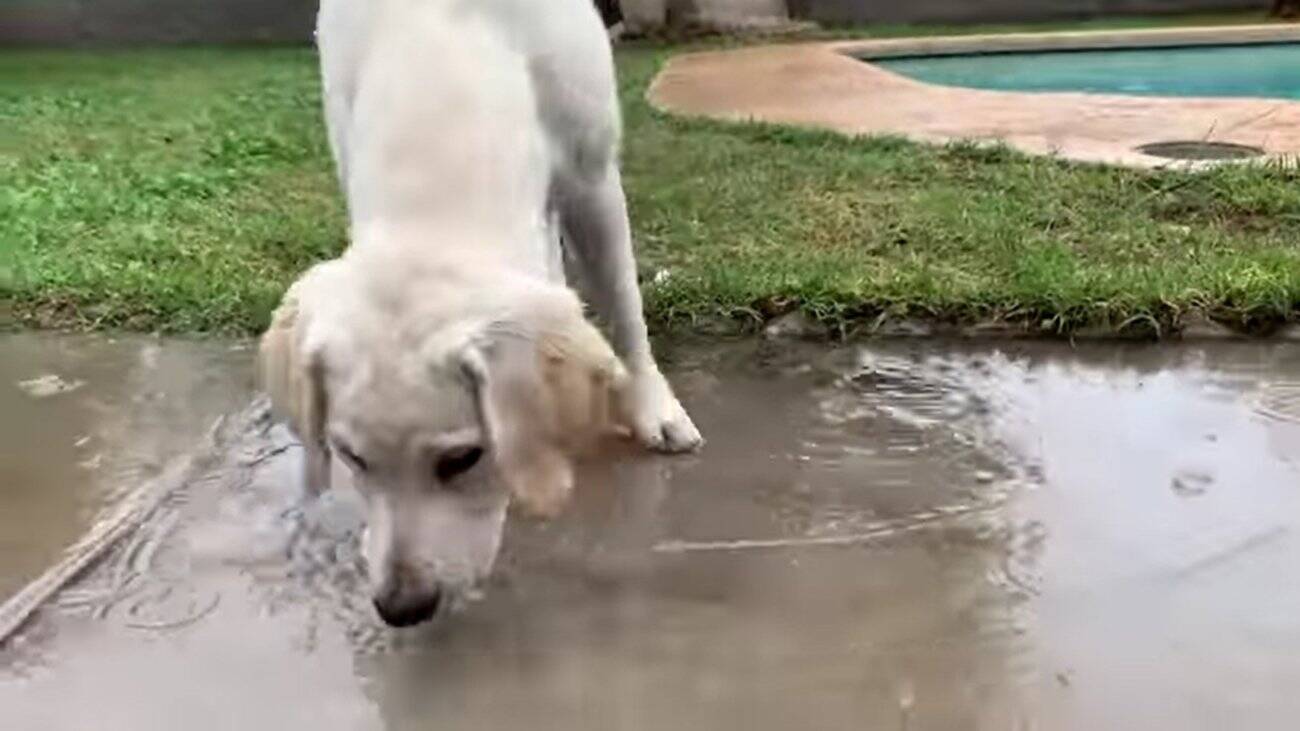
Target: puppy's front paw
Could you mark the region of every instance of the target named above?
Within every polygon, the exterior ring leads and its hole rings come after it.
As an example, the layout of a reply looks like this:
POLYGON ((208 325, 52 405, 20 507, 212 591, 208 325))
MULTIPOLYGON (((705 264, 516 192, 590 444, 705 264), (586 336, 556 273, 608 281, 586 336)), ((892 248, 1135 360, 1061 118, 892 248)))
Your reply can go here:
POLYGON ((687 413, 673 393, 670 386, 656 367, 649 366, 632 374, 624 402, 625 418, 634 438, 648 448, 657 451, 676 453, 694 451, 703 445, 703 438, 687 413))

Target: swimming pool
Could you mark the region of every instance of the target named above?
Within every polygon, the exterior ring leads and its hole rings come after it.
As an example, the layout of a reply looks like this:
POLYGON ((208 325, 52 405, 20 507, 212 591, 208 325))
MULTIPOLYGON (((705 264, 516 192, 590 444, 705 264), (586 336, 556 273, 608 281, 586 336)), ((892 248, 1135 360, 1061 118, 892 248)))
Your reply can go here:
POLYGON ((1272 43, 1268 44, 1197 46, 1191 47, 990 53, 982 54, 869 59, 871 63, 920 81, 940 85, 995 90, 1041 92, 1075 91, 1150 96, 1300 98, 1300 43, 1272 43))

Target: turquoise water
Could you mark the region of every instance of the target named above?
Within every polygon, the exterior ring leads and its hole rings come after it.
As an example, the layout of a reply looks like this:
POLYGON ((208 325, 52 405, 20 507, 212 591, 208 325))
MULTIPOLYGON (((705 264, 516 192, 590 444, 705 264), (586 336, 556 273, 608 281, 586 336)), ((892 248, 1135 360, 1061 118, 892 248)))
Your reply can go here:
POLYGON ((1255 97, 1300 99, 1300 43, 1112 50, 1065 51, 917 57, 873 60, 875 64, 920 81, 941 85, 1012 91, 1074 91, 1165 96, 1255 97))

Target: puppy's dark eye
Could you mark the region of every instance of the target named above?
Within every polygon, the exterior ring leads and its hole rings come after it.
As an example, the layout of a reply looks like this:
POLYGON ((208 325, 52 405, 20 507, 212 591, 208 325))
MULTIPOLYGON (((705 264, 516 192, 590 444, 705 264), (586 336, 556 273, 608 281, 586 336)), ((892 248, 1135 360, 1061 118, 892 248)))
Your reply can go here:
POLYGON ((341 457, 352 467, 360 472, 365 472, 369 469, 367 462, 346 445, 336 443, 335 446, 341 457))
POLYGON ((438 479, 443 482, 447 482, 473 468, 480 460, 483 455, 483 449, 476 445, 453 449, 444 453, 439 457, 435 466, 435 472, 438 479))

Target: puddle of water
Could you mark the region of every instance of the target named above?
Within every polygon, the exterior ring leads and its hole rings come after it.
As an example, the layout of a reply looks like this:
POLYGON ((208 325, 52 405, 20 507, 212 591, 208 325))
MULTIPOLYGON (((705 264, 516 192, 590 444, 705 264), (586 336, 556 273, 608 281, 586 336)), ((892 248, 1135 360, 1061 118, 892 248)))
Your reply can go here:
POLYGON ((1300 586, 1288 579, 1300 556, 1300 426, 1276 386, 1300 380, 1300 353, 1285 346, 1255 344, 1193 349, 1012 344, 983 346, 924 342, 822 351, 791 345, 743 344, 678 352, 673 371, 710 443, 702 455, 671 460, 632 455, 587 466, 573 511, 555 523, 512 522, 501 566, 485 597, 440 625, 396 632, 378 624, 359 586, 356 501, 344 489, 305 506, 293 494, 294 451, 282 431, 248 437, 122 552, 66 595, 0 658, 0 717, 13 727, 149 729, 257 727, 283 729, 790 729, 1022 729, 1287 727, 1300 706, 1291 689, 1300 678, 1300 586))
POLYGON ((45 334, 7 334, 0 339, 0 600, 23 586, 56 560, 118 495, 155 474, 171 458, 191 447, 215 418, 251 397, 250 356, 230 343, 162 342, 153 338, 92 338, 45 334))

